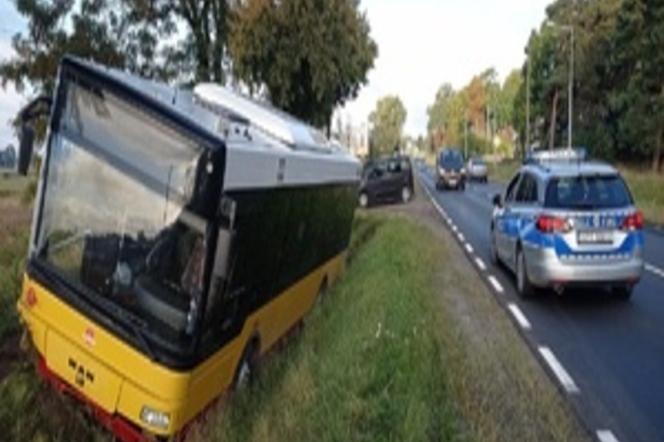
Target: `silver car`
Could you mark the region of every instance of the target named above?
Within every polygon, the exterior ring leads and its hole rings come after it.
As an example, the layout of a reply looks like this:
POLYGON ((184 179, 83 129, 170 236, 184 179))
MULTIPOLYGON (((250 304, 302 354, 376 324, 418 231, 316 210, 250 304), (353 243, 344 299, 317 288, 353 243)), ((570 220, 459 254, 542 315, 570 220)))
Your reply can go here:
POLYGON ((491 227, 491 256, 494 261, 500 261, 515 273, 518 293, 525 296, 532 294, 535 288, 552 288, 560 294, 568 287, 579 286, 606 287, 622 298, 629 298, 643 271, 643 215, 635 206, 628 187, 616 169, 603 163, 567 159, 562 161, 550 160, 524 165, 509 183, 504 194, 495 196, 491 227))
POLYGON ((488 180, 488 168, 486 162, 481 158, 477 157, 473 157, 468 161, 467 168, 467 172, 469 181, 475 180, 486 183, 488 180))

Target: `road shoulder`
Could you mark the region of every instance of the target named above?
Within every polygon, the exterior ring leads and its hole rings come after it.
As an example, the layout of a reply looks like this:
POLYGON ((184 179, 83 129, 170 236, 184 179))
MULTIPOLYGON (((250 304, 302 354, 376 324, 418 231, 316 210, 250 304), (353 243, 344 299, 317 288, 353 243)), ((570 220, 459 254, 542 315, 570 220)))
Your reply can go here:
POLYGON ((439 293, 440 323, 438 328, 444 349, 441 362, 447 373, 458 409, 468 424, 472 438, 484 441, 590 440, 589 436, 572 408, 540 365, 504 309, 487 288, 461 248, 441 222, 440 218, 422 189, 418 187, 415 198, 410 204, 380 210, 393 215, 405 217, 427 228, 439 244, 439 259, 431 264, 432 283, 439 293))

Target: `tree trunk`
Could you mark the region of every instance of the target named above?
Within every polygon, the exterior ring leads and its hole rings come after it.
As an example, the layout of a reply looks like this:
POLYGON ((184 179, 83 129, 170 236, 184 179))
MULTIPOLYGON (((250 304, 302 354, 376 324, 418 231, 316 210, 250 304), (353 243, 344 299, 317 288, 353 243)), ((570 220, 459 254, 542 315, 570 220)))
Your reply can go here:
POLYGON ((652 167, 653 173, 657 173, 660 171, 662 151, 662 140, 664 137, 664 129, 661 129, 657 137, 656 136, 655 149, 653 153, 652 167))
POLYGON ((555 143, 555 132, 557 116, 557 110, 559 98, 559 92, 557 89, 554 94, 552 105, 551 114, 550 126, 549 131, 549 150, 553 150, 555 143))

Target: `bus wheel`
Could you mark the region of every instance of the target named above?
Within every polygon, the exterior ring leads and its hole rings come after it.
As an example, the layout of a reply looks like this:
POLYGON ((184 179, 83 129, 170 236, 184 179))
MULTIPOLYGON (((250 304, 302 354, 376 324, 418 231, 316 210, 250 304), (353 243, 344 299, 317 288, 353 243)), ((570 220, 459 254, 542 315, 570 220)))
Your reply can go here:
POLYGON ((235 376, 233 389, 236 391, 246 389, 249 384, 253 381, 255 375, 257 352, 257 347, 258 345, 255 339, 249 342, 237 367, 235 376))
POLYGON ((323 280, 321 282, 317 296, 317 302, 319 303, 323 302, 324 299, 328 289, 328 280, 327 276, 324 276, 323 280))

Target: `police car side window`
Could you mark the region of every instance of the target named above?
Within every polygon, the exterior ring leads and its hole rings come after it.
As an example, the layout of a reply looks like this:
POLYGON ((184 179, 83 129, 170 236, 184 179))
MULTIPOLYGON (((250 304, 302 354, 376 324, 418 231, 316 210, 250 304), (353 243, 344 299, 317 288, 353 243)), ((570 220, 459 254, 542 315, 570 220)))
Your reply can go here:
POLYGON ((516 197, 516 201, 522 203, 531 203, 537 201, 537 184, 535 178, 529 174, 525 174, 522 179, 517 192, 516 197))
POLYGON ((517 185, 521 176, 520 174, 517 174, 511 181, 508 185, 506 193, 505 200, 507 202, 513 202, 516 191, 517 185))

